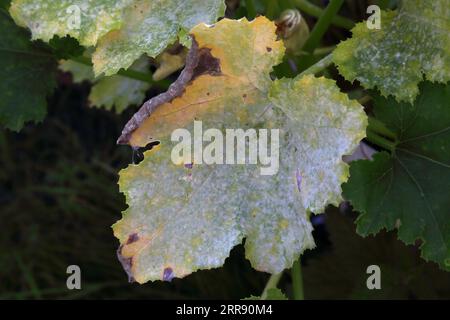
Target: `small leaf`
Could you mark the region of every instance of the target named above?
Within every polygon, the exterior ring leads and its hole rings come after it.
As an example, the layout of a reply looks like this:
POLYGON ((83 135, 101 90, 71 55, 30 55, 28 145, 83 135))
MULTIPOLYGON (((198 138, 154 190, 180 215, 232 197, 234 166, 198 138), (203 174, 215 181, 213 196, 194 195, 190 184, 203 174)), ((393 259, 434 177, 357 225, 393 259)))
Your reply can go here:
MULTIPOLYGON (((85 81, 89 81, 93 82, 95 79, 92 66, 88 65, 72 60, 59 60, 59 69, 63 71, 72 73, 73 82, 78 83, 85 81)), ((83 57, 91 58, 90 50, 84 50, 83 57)))
POLYGON ((8 15, 0 10, 0 76, 2 80, 0 83, 0 125, 15 131, 20 130, 27 121, 39 122, 43 119, 46 113, 46 96, 53 91, 55 85, 56 61, 49 50, 47 50, 35 43, 30 42, 29 35, 25 30, 15 25, 8 15))
POLYGON ((357 232, 364 236, 376 233, 383 229, 391 230, 398 227, 398 237, 407 244, 412 244, 417 240, 422 240, 421 250, 423 259, 436 261, 443 269, 450 270, 450 130, 450 109, 448 103, 450 99, 450 86, 436 85, 425 83, 421 86, 421 94, 414 105, 403 103, 396 103, 394 99, 376 99, 375 115, 397 134, 399 140, 392 156, 385 152, 375 154, 373 161, 364 160, 351 163, 349 182, 343 185, 344 195, 361 214, 357 222, 357 232))
POLYGON ((173 53, 166 51, 161 54, 156 58, 156 62, 158 63, 158 67, 153 74, 153 81, 159 81, 166 78, 175 72, 183 68, 185 63, 186 57, 186 48, 182 47, 181 51, 177 53, 173 53))
MULTIPOLYGON (((72 60, 65 60, 60 62, 59 68, 64 71, 72 73, 74 82, 78 83, 86 80, 94 83, 90 93, 88 99, 91 106, 104 107, 108 110, 112 110, 115 106, 115 111, 119 113, 126 109, 128 106, 141 104, 145 97, 145 93, 152 85, 147 82, 131 79, 121 75, 115 75, 106 77, 102 76, 95 78, 92 67, 72 60)), ((149 59, 143 56, 130 67, 130 70, 139 71, 144 73, 149 71, 149 59)), ((90 57, 89 50, 83 56, 90 57)))
POLYGON ((308 210, 320 211, 329 203, 336 203, 340 197, 340 184, 347 178, 347 165, 342 162, 342 155, 351 153, 364 136, 367 120, 361 106, 341 93, 332 80, 310 77, 272 82, 269 76, 273 66, 281 61, 284 50, 281 40, 276 40, 275 25, 263 16, 252 21, 223 19, 212 27, 202 24, 192 29, 194 41, 183 73, 168 93, 154 98, 145 104, 154 112, 140 123, 135 116, 129 123, 139 125, 128 127, 120 141, 135 146, 142 146, 154 140, 160 140, 160 146, 145 153, 145 159, 138 165, 131 165, 120 172, 119 187, 125 194, 129 207, 124 213, 122 219, 113 226, 114 234, 120 239, 119 257, 130 277, 141 283, 152 280, 182 277, 196 270, 221 266, 232 248, 245 238, 246 255, 255 269, 276 274, 291 266, 302 252, 314 246, 308 210), (175 128, 192 128, 193 119, 201 120, 203 128, 217 128, 224 134, 226 128, 263 128, 280 130, 280 156, 279 171, 273 175, 261 175, 260 165, 203 164, 177 165, 171 161, 172 142, 169 137, 175 128), (239 49, 222 45, 230 41, 243 44, 239 49), (188 78, 186 86, 179 88, 180 81, 188 78), (181 94, 174 97, 171 90, 181 94))
POLYGON ((353 31, 353 37, 341 43, 333 53, 334 61, 337 65, 340 73, 349 81, 358 80, 366 88, 378 88, 383 96, 393 95, 398 101, 406 101, 412 103, 419 92, 418 83, 422 81, 424 75, 429 81, 445 83, 450 80, 450 6, 448 0, 423 1, 419 0, 402 1, 402 7, 396 12, 389 11, 381 13, 381 29, 370 30, 364 22, 357 24, 353 31))
POLYGON ((93 56, 94 70, 96 75, 103 73, 108 76, 117 73, 120 68, 126 69, 138 58, 144 53, 152 57, 156 57, 169 45, 175 42, 181 30, 188 31, 197 24, 203 22, 209 24, 213 23, 224 14, 225 6, 223 0, 186 0, 181 3, 177 0, 155 1, 134 0, 132 5, 127 8, 124 13, 122 29, 112 31, 100 40, 97 48, 93 56))
MULTIPOLYGON (((110 111, 115 106, 115 110, 118 114, 131 105, 139 105, 145 100, 145 92, 151 87, 150 83, 117 75, 107 77, 101 77, 93 86, 89 98, 91 105, 99 107, 104 107, 110 111)), ((142 57, 134 63, 129 69, 131 70, 149 73, 149 61, 147 57, 142 57)))

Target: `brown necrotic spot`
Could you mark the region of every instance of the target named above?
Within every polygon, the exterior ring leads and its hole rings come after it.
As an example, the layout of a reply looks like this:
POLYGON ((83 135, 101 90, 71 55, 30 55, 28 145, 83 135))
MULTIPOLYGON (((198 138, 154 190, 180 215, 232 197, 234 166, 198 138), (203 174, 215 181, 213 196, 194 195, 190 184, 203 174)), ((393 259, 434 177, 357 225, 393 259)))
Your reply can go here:
POLYGON ((221 75, 220 60, 216 58, 211 55, 211 49, 207 48, 202 48, 198 50, 199 59, 198 63, 194 70, 193 75, 191 81, 192 81, 199 76, 205 74, 216 76, 221 75))
POLYGON ((138 237, 137 233, 132 233, 134 234, 129 235, 128 239, 126 243, 127 245, 130 244, 131 244, 139 240, 139 235, 138 237))
POLYGON ((272 50, 272 48, 270 47, 266 47, 267 52, 271 52, 272 50))
POLYGON ((163 281, 170 281, 174 278, 174 274, 172 268, 168 267, 164 269, 163 274, 163 281))

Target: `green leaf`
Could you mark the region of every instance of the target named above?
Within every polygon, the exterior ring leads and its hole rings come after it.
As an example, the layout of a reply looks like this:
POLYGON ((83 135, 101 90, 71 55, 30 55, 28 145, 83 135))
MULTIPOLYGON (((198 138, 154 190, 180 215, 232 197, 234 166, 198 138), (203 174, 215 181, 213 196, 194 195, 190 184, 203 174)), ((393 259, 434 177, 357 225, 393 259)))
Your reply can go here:
MULTIPOLYGON (((342 155, 351 153, 364 136, 367 120, 361 106, 341 93, 332 80, 308 76, 298 79, 282 80, 271 83, 270 76, 271 68, 281 61, 284 50, 281 40, 276 40, 275 25, 262 16, 250 22, 222 19, 212 28, 201 24, 192 30, 198 49, 201 55, 198 63, 204 73, 193 70, 193 77, 179 97, 170 97, 170 101, 157 106, 152 114, 125 136, 123 141, 135 146, 141 146, 157 139, 161 142, 158 147, 145 153, 145 159, 138 165, 131 165, 120 172, 119 187, 126 197, 129 207, 124 213, 122 219, 113 226, 115 236, 120 239, 119 257, 130 277, 140 283, 150 280, 169 280, 173 277, 182 277, 196 270, 221 266, 232 248, 245 238, 246 255, 255 269, 272 273, 278 273, 291 266, 303 251, 314 246, 308 211, 321 212, 327 204, 339 202, 341 192, 340 185, 347 178, 347 167, 342 161, 342 155), (225 133, 225 128, 253 128, 280 129, 280 165, 276 175, 261 175, 260 165, 195 164, 184 166, 174 164, 171 159, 172 143, 170 136, 173 130, 181 127, 192 129, 194 118, 202 121, 203 130, 214 127, 225 133), (244 45, 239 49, 222 46, 231 39, 244 45)), ((145 104, 151 106, 162 99, 160 95, 145 104)), ((187 70, 191 63, 186 61, 187 70)), ((137 124, 136 118, 130 122, 137 124)))
MULTIPOLYGON (((280 289, 276 288, 271 288, 267 291, 267 295, 265 299, 264 300, 288 300, 288 298, 286 296, 280 289)), ((261 297, 262 296, 251 296, 249 297, 242 300, 263 300, 261 297)))
POLYGON ((412 244, 418 239, 422 240, 421 250, 423 259, 436 261, 443 269, 450 270, 450 200, 449 196, 450 186, 450 109, 448 103, 450 99, 450 86, 436 85, 425 82, 421 88, 421 94, 414 105, 406 103, 398 103, 393 99, 377 99, 375 110, 377 118, 385 123, 387 127, 397 134, 398 142, 392 155, 382 152, 375 155, 373 161, 355 161, 351 165, 349 182, 343 185, 344 195, 361 214, 357 222, 357 232, 364 236, 378 232, 383 228, 391 230, 397 227, 399 238, 407 244, 412 244))
POLYGON ((65 72, 70 72, 71 74, 72 72, 73 82, 78 83, 80 83, 84 81, 89 81, 93 82, 96 79, 93 72, 92 66, 87 65, 73 60, 60 60, 59 65, 59 69, 65 72))
POLYGON ((397 232, 381 232, 375 236, 363 238, 355 232, 354 214, 342 214, 339 209, 329 206, 324 217, 326 230, 331 246, 324 245, 308 257, 306 265, 303 269, 305 300, 324 299, 418 299, 441 299, 450 297, 450 273, 440 270, 435 263, 427 263, 419 257, 419 252, 415 246, 407 246, 397 239, 397 232), (369 276, 366 271, 369 265, 378 265, 381 270, 381 290, 367 290, 367 280, 369 276))
POLYGON ((85 50, 78 42, 77 40, 69 36, 61 38, 55 35, 49 42, 49 44, 52 49, 55 56, 60 59, 67 59, 71 57, 76 57, 82 55, 85 50))
MULTIPOLYGON (((120 30, 112 31, 101 39, 93 56, 94 70, 96 75, 103 73, 110 75, 117 73, 122 68, 127 69, 132 63, 144 53, 152 57, 156 57, 169 45, 175 42, 180 32, 184 34, 197 24, 202 23, 211 24, 224 14, 225 6, 223 0, 185 0, 181 2, 177 0, 151 1, 134 1, 133 5, 128 7, 124 14, 124 24, 120 30)), ((183 44, 187 42, 181 38, 183 44)))
POLYGON ((224 0, 210 0, 206 1, 198 0, 165 0, 70 0, 54 1, 48 0, 14 0, 11 5, 10 12, 17 24, 28 28, 32 31, 33 39, 41 39, 48 42, 55 35, 62 37, 69 35, 78 40, 82 46, 98 46, 93 56, 94 70, 97 76, 103 73, 107 76, 117 73, 121 68, 128 69, 136 59, 145 53, 152 57, 156 57, 169 45, 175 42, 179 36, 181 44, 188 44, 187 34, 192 27, 202 22, 212 24, 220 17, 224 15, 225 9, 224 0))
MULTIPOLYGON (((116 112, 119 113, 126 109, 128 106, 141 104, 145 98, 146 91, 151 87, 150 83, 128 78, 120 75, 115 75, 106 77, 102 76, 95 78, 92 67, 72 60, 65 60, 60 62, 59 68, 64 71, 73 73, 73 82, 81 82, 86 80, 94 82, 90 93, 88 99, 91 106, 104 107, 108 110, 112 110, 114 106, 116 112)), ((128 69, 143 72, 148 72, 150 66, 148 57, 143 56, 128 69)), ((85 56, 90 57, 89 52, 85 52, 85 56)))
POLYGON ((4 12, 0 10, 0 76, 2 80, 0 83, 0 125, 15 131, 20 130, 27 121, 39 122, 43 119, 46 113, 46 98, 47 94, 51 93, 55 85, 55 79, 56 61, 50 52, 37 44, 32 44, 29 39, 29 34, 23 29, 17 26, 4 12))
MULTIPOLYGON (((99 107, 103 106, 110 111, 114 106, 116 112, 119 113, 126 109, 129 105, 140 105, 144 100, 146 91, 151 87, 150 83, 128 78, 118 75, 115 75, 107 77, 101 77, 93 86, 90 93, 89 98, 91 105, 99 107)), ((139 60, 135 61, 129 69, 148 73, 149 69, 149 61, 148 57, 142 56, 139 60)))
POLYGON ((110 31, 120 28, 123 23, 123 9, 134 3, 134 0, 61 0, 57 1, 47 0, 13 0, 10 9, 10 13, 18 25, 27 27, 31 30, 33 39, 41 39, 47 42, 55 35, 62 37, 68 35, 79 40, 80 44, 84 46, 94 46, 101 37, 110 31))
POLYGON ((402 1, 402 7, 396 12, 389 11, 381 13, 381 29, 368 29, 365 21, 360 23, 352 30, 353 34, 352 38, 339 44, 333 55, 340 73, 349 81, 358 80, 365 88, 373 88, 377 87, 383 96, 392 95, 399 101, 413 102, 419 92, 418 85, 422 80, 424 75, 429 81, 445 83, 450 80, 450 6, 448 0, 423 1, 419 0, 402 1))

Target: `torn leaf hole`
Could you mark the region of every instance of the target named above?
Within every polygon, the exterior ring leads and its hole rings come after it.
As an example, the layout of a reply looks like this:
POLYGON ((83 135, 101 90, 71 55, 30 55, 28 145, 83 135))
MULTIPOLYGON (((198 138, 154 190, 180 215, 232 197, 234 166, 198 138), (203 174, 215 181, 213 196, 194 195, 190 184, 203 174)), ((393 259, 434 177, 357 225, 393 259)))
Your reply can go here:
POLYGON ((158 141, 153 141, 149 143, 144 147, 132 147, 132 163, 136 165, 143 161, 144 159, 144 152, 145 152, 152 149, 156 146, 160 144, 160 142, 158 141))

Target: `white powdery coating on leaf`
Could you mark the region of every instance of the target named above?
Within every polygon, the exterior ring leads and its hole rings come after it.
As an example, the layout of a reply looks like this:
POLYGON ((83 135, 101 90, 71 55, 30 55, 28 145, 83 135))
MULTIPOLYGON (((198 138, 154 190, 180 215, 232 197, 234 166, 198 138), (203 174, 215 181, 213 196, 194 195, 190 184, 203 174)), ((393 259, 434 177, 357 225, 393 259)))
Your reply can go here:
MULTIPOLYGON (((133 256, 133 275, 138 282, 161 279, 165 270, 170 267, 175 277, 182 277, 196 270, 220 266, 233 246, 245 239, 246 256, 257 270, 276 273, 290 267, 304 250, 313 248, 312 226, 309 221, 308 210, 319 212, 329 203, 337 204, 340 199, 340 185, 348 178, 347 165, 342 162, 342 155, 350 154, 364 136, 367 120, 362 108, 357 102, 351 101, 330 80, 309 76, 299 80, 286 80, 276 81, 271 90, 270 97, 277 108, 266 112, 267 121, 257 124, 257 128, 280 128, 280 169, 274 176, 262 176, 258 165, 195 165, 191 168, 173 165, 170 160, 170 142, 163 138, 160 150, 148 152, 143 162, 137 166, 131 166, 120 172, 120 188, 126 195, 129 208, 124 214, 124 218, 113 227, 116 235, 124 245, 132 234, 138 234, 146 245, 133 256), (301 172, 303 179, 299 190, 296 172, 301 172)), ((226 128, 243 127, 235 121, 224 124, 226 128)))
POLYGON ((121 26, 123 9, 134 1, 132 0, 61 0, 57 1, 49 0, 14 0, 11 5, 10 12, 17 24, 28 27, 32 33, 33 39, 41 39, 48 42, 54 35, 63 36, 69 35, 79 40, 82 45, 87 46, 91 46, 96 44, 98 39, 113 29, 117 29, 121 26), (76 25, 79 20, 79 27, 76 25))
POLYGON ((136 233, 140 238, 148 238, 148 242, 133 259, 133 263, 136 267, 133 271, 133 276, 141 283, 151 280, 162 279, 165 268, 171 268, 175 277, 182 277, 198 269, 204 269, 222 266, 232 247, 242 242, 242 235, 237 224, 238 199, 230 196, 228 190, 230 186, 230 168, 226 166, 211 167, 207 166, 195 166, 191 169, 181 166, 175 166, 170 159, 171 143, 166 143, 154 155, 147 154, 148 159, 138 166, 131 166, 121 172, 121 190, 125 192, 130 207, 124 215, 123 219, 114 226, 115 233, 124 244, 127 240, 128 235, 136 233))
POLYGON ((103 74, 108 75, 115 74, 121 68, 127 68, 139 57, 145 53, 154 58, 163 51, 167 46, 176 41, 180 30, 187 32, 196 25, 202 22, 211 24, 224 14, 224 0, 185 0, 181 1, 171 0, 135 1, 136 2, 128 8, 125 14, 123 27, 118 31, 113 31, 101 40, 93 57, 95 75, 103 74))
POLYGON ((358 24, 352 31, 354 37, 341 43, 334 53, 334 60, 340 71, 348 81, 358 80, 367 88, 378 88, 383 95, 394 95, 398 100, 413 102, 418 93, 418 83, 422 81, 424 74, 430 81, 446 82, 450 80, 450 0, 425 1, 409 0, 403 2, 402 8, 398 12, 383 12, 381 18, 382 25, 380 30, 369 30, 365 22, 358 24))
POLYGON ((341 200, 341 184, 348 179, 348 165, 342 161, 342 156, 350 154, 357 147, 360 140, 364 138, 367 124, 367 118, 361 105, 355 101, 350 101, 347 96, 341 93, 333 81, 312 76, 306 76, 295 80, 285 79, 275 81, 270 93, 271 100, 287 117, 286 127, 292 135, 292 144, 297 150, 296 167, 301 175, 300 198, 303 205, 306 209, 316 213, 321 213, 328 204, 338 205, 341 200))
POLYGON ((337 203, 340 198, 340 185, 347 177, 347 167, 342 161, 342 155, 351 153, 365 133, 367 121, 361 105, 348 99, 331 80, 319 79, 310 76, 299 79, 271 82, 269 76, 272 66, 279 63, 284 49, 281 42, 276 40, 274 24, 263 17, 253 21, 224 19, 211 28, 201 24, 192 31, 200 45, 210 49, 213 56, 220 58, 221 75, 213 76, 206 74, 198 76, 172 104, 183 102, 171 112, 153 118, 150 128, 143 125, 137 146, 156 137, 161 143, 160 148, 146 153, 146 158, 138 166, 130 166, 120 172, 119 186, 126 196, 129 207, 123 214, 123 219, 114 225, 114 231, 120 242, 119 255, 127 270, 139 282, 164 279, 167 272, 176 277, 182 277, 200 268, 205 269, 220 266, 233 246, 245 239, 246 256, 257 270, 276 273, 290 267, 303 251, 315 247, 308 210, 319 212, 329 203, 337 203), (225 129, 280 129, 279 170, 270 176, 261 175, 261 165, 215 165, 195 164, 191 166, 176 166, 170 161, 172 143, 168 137, 172 131, 166 129, 185 127, 192 133, 192 120, 197 117, 202 121, 203 133, 209 128, 220 129, 225 136, 225 129), (244 43, 237 52, 223 45, 230 39, 244 43), (204 113, 196 113, 200 103, 204 113), (173 117, 180 110, 190 111, 173 117), (214 98, 203 100, 214 93, 214 98))

